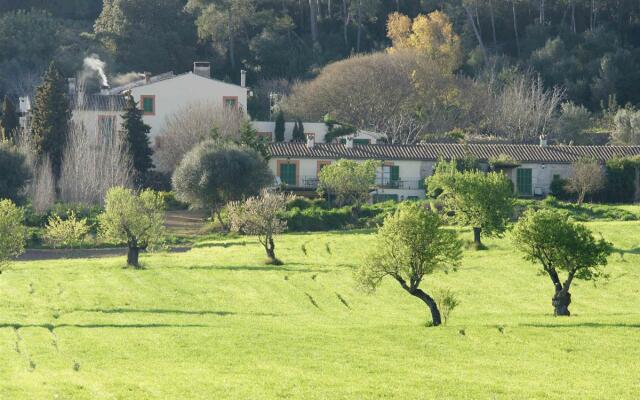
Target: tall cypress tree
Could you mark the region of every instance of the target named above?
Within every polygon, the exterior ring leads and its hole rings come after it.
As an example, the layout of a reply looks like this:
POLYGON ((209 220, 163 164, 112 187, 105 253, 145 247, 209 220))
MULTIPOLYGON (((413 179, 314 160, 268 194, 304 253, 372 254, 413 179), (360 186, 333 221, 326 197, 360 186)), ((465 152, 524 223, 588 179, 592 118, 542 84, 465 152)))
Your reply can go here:
POLYGON ((304 132, 304 128, 303 124, 301 120, 298 120, 295 125, 294 128, 292 135, 292 142, 304 142, 306 141, 306 137, 304 132))
POLYGON ((148 135, 150 131, 150 126, 145 124, 143 120, 143 113, 131 95, 128 95, 124 112, 122 125, 120 131, 120 136, 126 146, 131 157, 138 184, 142 184, 147 177, 148 171, 154 167, 151 157, 153 153, 150 143, 148 135))
POLYGON ((32 133, 36 151, 39 156, 49 155, 55 179, 59 179, 64 149, 68 135, 68 125, 71 114, 67 94, 67 87, 64 78, 53 61, 44 75, 43 82, 37 89, 32 114, 32 133))
POLYGON ((278 111, 275 121, 275 128, 274 130, 275 142, 284 142, 285 128, 285 120, 284 115, 282 111, 278 111))
POLYGON ((0 140, 15 140, 15 132, 19 125, 19 119, 14 105, 6 95, 2 104, 2 115, 0 119, 0 140))

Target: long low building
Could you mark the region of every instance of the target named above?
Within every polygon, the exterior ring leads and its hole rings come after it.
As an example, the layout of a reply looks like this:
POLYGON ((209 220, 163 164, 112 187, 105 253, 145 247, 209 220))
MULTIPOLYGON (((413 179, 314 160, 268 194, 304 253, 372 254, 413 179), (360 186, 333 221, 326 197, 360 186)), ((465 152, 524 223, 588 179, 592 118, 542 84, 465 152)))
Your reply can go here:
POLYGON ((393 199, 397 200, 425 198, 424 179, 433 174, 436 163, 440 160, 462 159, 470 155, 476 158, 487 170, 491 159, 510 159, 517 164, 502 169, 514 183, 517 194, 522 197, 544 196, 549 194, 551 184, 554 178, 568 178, 571 174, 571 164, 581 158, 590 157, 603 163, 612 158, 619 157, 640 156, 640 146, 572 146, 548 145, 543 141, 538 145, 510 144, 443 144, 437 143, 410 145, 359 144, 349 140, 344 144, 320 144, 311 140, 306 143, 272 143, 268 148, 271 157, 269 161, 270 167, 281 183, 293 190, 314 190, 318 183, 318 174, 322 167, 340 159, 365 160, 377 160, 381 162, 377 175, 374 201, 393 199))

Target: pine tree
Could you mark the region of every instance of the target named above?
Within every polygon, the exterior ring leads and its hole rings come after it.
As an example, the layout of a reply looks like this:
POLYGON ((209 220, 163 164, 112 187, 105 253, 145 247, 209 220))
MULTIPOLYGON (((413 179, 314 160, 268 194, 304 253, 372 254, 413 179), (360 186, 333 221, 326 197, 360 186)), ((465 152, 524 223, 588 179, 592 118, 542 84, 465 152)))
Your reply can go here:
POLYGON ((0 140, 8 140, 15 139, 16 130, 19 125, 19 119, 14 105, 6 95, 2 104, 2 116, 0 119, 0 140))
POLYGON ((254 128, 248 120, 244 120, 241 126, 240 131, 240 144, 251 148, 255 150, 268 160, 269 156, 267 148, 260 138, 258 137, 256 129, 254 128))
POLYGON ((124 112, 122 125, 120 131, 120 136, 129 151, 135 172, 138 184, 142 184, 146 179, 148 171, 154 167, 151 157, 153 153, 150 143, 148 135, 150 131, 150 126, 145 124, 142 118, 144 114, 130 94, 127 98, 124 112))
POLYGON ((276 116, 274 134, 276 143, 277 142, 284 142, 285 128, 285 120, 284 115, 282 111, 279 111, 276 116))
POLYGON ((36 90, 34 105, 32 113, 32 134, 36 151, 39 156, 48 155, 51 161, 52 169, 55 179, 59 178, 62 163, 63 153, 68 134, 68 125, 70 117, 69 100, 67 96, 67 86, 57 66, 52 62, 44 76, 43 82, 36 90))

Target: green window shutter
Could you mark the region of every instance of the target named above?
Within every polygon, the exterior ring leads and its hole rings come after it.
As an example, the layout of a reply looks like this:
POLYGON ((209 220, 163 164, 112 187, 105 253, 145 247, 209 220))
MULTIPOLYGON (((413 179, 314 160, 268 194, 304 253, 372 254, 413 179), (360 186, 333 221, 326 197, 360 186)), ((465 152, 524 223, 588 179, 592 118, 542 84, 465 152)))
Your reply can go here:
POLYGON ((523 196, 532 196, 532 169, 528 168, 518 168, 517 171, 516 182, 517 180, 517 189, 518 195, 523 196))
POLYGON ((289 185, 297 185, 296 178, 296 164, 280 164, 280 178, 283 183, 289 185))
POLYGON ((145 97, 144 99, 143 97, 143 111, 146 113, 153 113, 154 111, 154 99, 149 97, 145 97))
POLYGON ((390 171, 390 180, 393 182, 398 181, 400 180, 399 173, 399 166, 391 166, 390 171))
POLYGON ((370 144, 370 140, 368 139, 354 139, 353 142, 355 144, 362 145, 366 145, 370 144))

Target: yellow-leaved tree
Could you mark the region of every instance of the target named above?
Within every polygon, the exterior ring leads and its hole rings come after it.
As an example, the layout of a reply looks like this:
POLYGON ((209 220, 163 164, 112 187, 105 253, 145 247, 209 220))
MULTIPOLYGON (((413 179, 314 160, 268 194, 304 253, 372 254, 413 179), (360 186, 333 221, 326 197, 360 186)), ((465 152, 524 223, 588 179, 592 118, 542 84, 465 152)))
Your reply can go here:
POLYGON ((387 23, 387 35, 392 42, 392 47, 388 50, 393 51, 404 49, 414 49, 425 55, 447 71, 451 72, 459 67, 462 55, 460 37, 454 32, 452 24, 449 18, 444 12, 435 11, 425 15, 420 14, 412 20, 405 15, 396 12, 389 15, 387 23))

